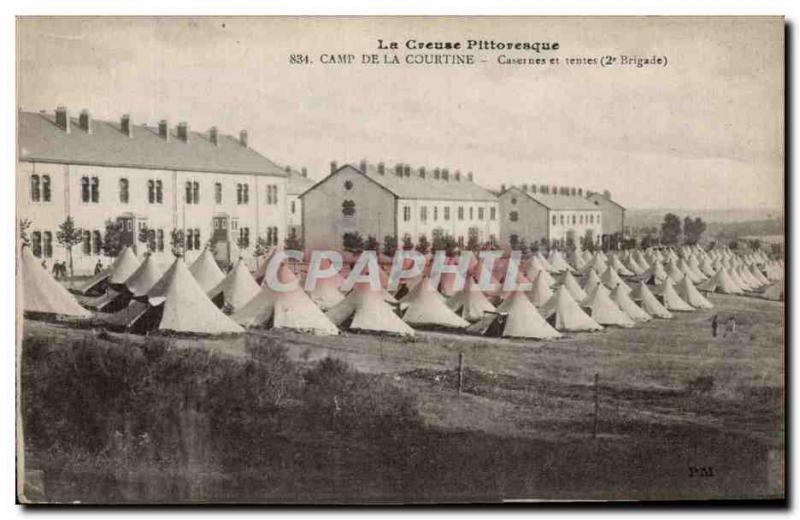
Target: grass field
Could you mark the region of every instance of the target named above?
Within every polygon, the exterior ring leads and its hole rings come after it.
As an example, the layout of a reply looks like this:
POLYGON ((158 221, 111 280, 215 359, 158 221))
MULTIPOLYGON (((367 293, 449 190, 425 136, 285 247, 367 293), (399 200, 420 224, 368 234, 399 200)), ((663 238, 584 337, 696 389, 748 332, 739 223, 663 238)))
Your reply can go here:
MULTIPOLYGON (((400 467, 338 467, 334 476, 322 467, 310 487, 295 486, 287 499, 285 486, 297 476, 288 473, 278 488, 255 483, 244 493, 231 492, 219 498, 231 500, 415 500, 621 498, 631 499, 776 497, 783 495, 784 411, 784 303, 713 294, 714 310, 677 314, 674 320, 655 320, 631 329, 608 328, 602 332, 569 334, 557 341, 515 341, 424 331, 415 340, 352 334, 330 337, 258 330, 238 339, 176 339, 178 348, 207 349, 214 356, 248 357, 248 343, 263 335, 287 347, 290 358, 305 366, 328 357, 342 359, 360 372, 380 375, 412 396, 428 430, 423 439, 407 439, 409 461, 422 456, 423 466, 397 462, 400 467), (716 312, 722 323, 733 314, 738 327, 734 336, 711 338, 710 317, 716 312), (457 368, 459 352, 465 356, 464 393, 457 393, 457 368), (595 397, 594 376, 599 375, 597 438, 593 438, 595 397), (341 480, 332 489, 326 478, 341 480), (342 477, 351 470, 357 477, 342 477)), ((25 336, 46 336, 56 341, 98 333, 94 331, 74 329, 49 323, 25 321, 25 336)), ((110 340, 134 343, 147 341, 143 337, 109 334, 110 340)))

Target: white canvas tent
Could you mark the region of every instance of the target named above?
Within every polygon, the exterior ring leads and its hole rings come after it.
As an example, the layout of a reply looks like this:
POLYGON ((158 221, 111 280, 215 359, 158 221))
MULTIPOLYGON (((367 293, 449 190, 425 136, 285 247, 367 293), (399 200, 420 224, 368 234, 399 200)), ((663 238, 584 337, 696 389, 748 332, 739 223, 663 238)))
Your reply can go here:
POLYGON ((631 298, 636 301, 640 301, 641 308, 650 315, 658 318, 669 319, 673 317, 672 313, 667 308, 662 305, 648 288, 644 282, 640 281, 630 294, 631 298))
POLYGON ((679 297, 688 304, 693 307, 699 309, 710 309, 714 307, 714 305, 700 293, 691 281, 687 275, 683 280, 676 285, 675 289, 679 297))
POLYGON ((478 321, 483 318, 486 312, 491 312, 495 311, 495 307, 482 292, 474 284, 474 278, 469 274, 466 279, 464 288, 448 299, 447 304, 449 308, 462 318, 470 322, 478 321))
POLYGON ((326 316, 337 326, 351 330, 359 331, 394 334, 406 336, 414 336, 414 330, 397 315, 391 305, 386 302, 382 291, 372 291, 368 283, 362 282, 355 285, 346 298, 326 312, 326 316))
POLYGON ((618 286, 613 290, 611 292, 611 299, 627 316, 635 322, 644 322, 649 321, 653 318, 631 299, 629 291, 624 290, 622 286, 618 286))
POLYGON ((240 258, 237 262, 232 270, 212 290, 208 291, 209 298, 219 307, 227 306, 234 312, 242 307, 250 301, 260 290, 259 286, 248 270, 243 260, 240 258))
POLYGON ((488 313, 479 321, 468 328, 468 332, 489 336, 502 337, 542 339, 556 339, 562 335, 545 321, 534 306, 522 292, 514 292, 494 312, 488 313))
POLYGON ((199 285, 206 293, 218 285, 225 277, 225 275, 217 264, 210 249, 206 248, 195 260, 189 269, 191 274, 195 277, 199 285))
POLYGON ((556 291, 549 301, 541 308, 541 315, 559 331, 591 331, 602 330, 603 327, 583 311, 572 297, 570 293, 563 284, 556 291))
POLYGON ((618 307, 612 300, 608 289, 603 284, 598 284, 589 297, 580 305, 589 310, 591 318, 601 325, 613 325, 623 327, 632 327, 634 324, 633 320, 618 307))
POLYGON ((404 312, 402 317, 405 322, 411 325, 426 327, 465 328, 470 324, 454 312, 447 305, 443 296, 431 284, 430 278, 426 276, 410 290, 403 302, 404 312))
POLYGON ((23 311, 28 312, 78 317, 90 317, 91 313, 79 305, 73 295, 49 274, 32 254, 29 247, 23 246, 21 253, 21 258, 19 264, 19 270, 21 282, 21 292, 18 296, 22 301, 23 311))

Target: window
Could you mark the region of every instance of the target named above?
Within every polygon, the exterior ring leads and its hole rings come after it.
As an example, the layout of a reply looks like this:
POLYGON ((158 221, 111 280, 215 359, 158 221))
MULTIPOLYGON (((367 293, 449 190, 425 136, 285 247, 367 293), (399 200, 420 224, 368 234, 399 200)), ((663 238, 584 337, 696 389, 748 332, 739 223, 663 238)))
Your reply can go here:
POLYGON ((266 201, 267 206, 272 204, 272 185, 267 185, 266 188, 267 192, 266 201))
POLYGON ((459 221, 463 221, 464 219, 464 210, 463 206, 459 206, 458 209, 458 219, 459 221))
POLYGON ((497 208, 495 207, 491 207, 490 210, 490 220, 494 221, 496 220, 497 208))
POLYGON ((584 216, 582 213, 579 217, 579 224, 584 224, 584 216))
POLYGON ((147 184, 148 190, 148 202, 152 205, 155 201, 155 184, 153 180, 148 180, 147 184))
POLYGON ((272 245, 273 241, 273 229, 272 227, 268 227, 267 232, 267 243, 268 245, 272 245))
POLYGON ((194 233, 194 249, 196 250, 200 250, 200 243, 201 241, 200 236, 200 232, 199 228, 195 228, 194 233))
POLYGON ((511 234, 509 237, 509 241, 511 248, 516 248, 519 242, 519 238, 517 234, 511 234))
POLYGON ((243 203, 245 204, 249 204, 249 184, 244 184, 243 187, 243 203))
POLYGON ((511 200, 511 204, 513 205, 517 204, 517 199, 514 197, 512 197, 511 200))
POLYGON ((594 224, 594 215, 590 215, 589 219, 591 224, 594 224))
POLYGON ((119 178, 119 199, 120 203, 129 203, 129 182, 127 178, 119 178))
POLYGON ((32 249, 33 255, 37 257, 41 257, 42 253, 42 234, 38 231, 34 231, 31 236, 32 236, 32 249))
POLYGON ((290 202, 290 210, 293 215, 296 213, 296 204, 294 200, 290 202))
POLYGON ((42 200, 45 202, 51 202, 51 184, 49 175, 42 175, 42 200))
POLYGON ((222 202, 222 185, 220 182, 216 182, 214 186, 215 186, 215 200, 216 204, 221 204, 222 202))
POLYGON ((509 220, 512 222, 517 222, 519 217, 518 212, 516 211, 511 211, 509 215, 509 220))
POLYGON ((192 187, 193 201, 194 205, 199 203, 199 183, 197 182, 193 182, 192 187))
POLYGON ((156 251, 157 244, 156 241, 156 231, 153 229, 148 229, 147 232, 147 240, 148 246, 151 251, 156 251))
POLYGON ((86 229, 83 233, 83 237, 82 242, 84 255, 91 255, 91 232, 86 229))
POLYGON ((249 227, 244 227, 240 229, 240 242, 242 246, 242 248, 246 249, 249 248, 250 243, 249 234, 249 227))
POLYGON ((237 230, 238 228, 238 219, 235 219, 231 221, 231 229, 233 230, 237 230))
POLYGON ((272 245, 277 245, 279 240, 278 231, 278 227, 272 227, 273 237, 273 241, 272 245))
POLYGON ((267 199, 266 203, 269 205, 276 205, 278 202, 278 190, 277 185, 267 185, 267 199))
POLYGON ((95 203, 99 203, 99 181, 98 177, 91 177, 91 202, 95 203))
POLYGON ((273 204, 277 205, 278 203, 278 189, 277 185, 273 185, 273 204))
POLYGON ((478 210, 478 219, 482 221, 483 219, 484 221, 485 212, 485 208, 483 207, 479 207, 478 210))
POLYGON ((469 220, 474 220, 474 207, 470 207, 469 210, 469 220))
POLYGON ((155 184, 156 194, 156 202, 160 204, 163 202, 163 184, 161 180, 156 180, 155 184))
POLYGON ((31 193, 31 200, 35 202, 39 201, 41 196, 40 187, 40 177, 35 174, 31 176, 31 183, 30 187, 31 193))
POLYGON ((404 222, 409 222, 411 219, 411 210, 410 206, 404 206, 403 209, 403 218, 404 222))
POLYGON ((53 245, 52 238, 53 240, 52 232, 46 230, 43 234, 43 248, 45 257, 50 258, 53 256, 53 245))
POLYGON ((242 204, 243 196, 243 187, 241 183, 237 184, 237 205, 241 205, 242 204))
POLYGON ((350 200, 345 200, 342 204, 342 214, 346 217, 351 217, 355 215, 356 209, 354 201, 350 200))
POLYGON ((556 215, 553 215, 552 218, 552 224, 554 227, 557 223, 557 219, 556 215))
POLYGON ((86 203, 90 202, 90 196, 89 177, 81 177, 81 198, 82 202, 86 203))
POLYGON ((559 221, 562 226, 565 224, 565 220, 564 215, 560 215, 559 221))
POLYGON ((422 222, 426 222, 427 220, 427 207, 425 206, 421 206, 420 209, 420 219, 422 222))
POLYGON ((576 217, 573 213, 572 218, 572 225, 575 225, 576 223, 576 217))
POLYGON ((351 180, 347 180, 344 182, 344 186, 345 190, 351 190, 353 187, 353 183, 351 180))
POLYGON ((185 201, 188 205, 192 203, 192 186, 191 182, 187 181, 185 185, 185 201))
POLYGON ((193 250, 194 242, 193 240, 194 230, 190 229, 189 228, 186 232, 186 249, 189 250, 193 250))
POLYGON ((95 255, 99 255, 101 253, 102 245, 102 239, 100 231, 96 230, 92 232, 93 240, 93 251, 95 255))
POLYGON ((438 208, 439 207, 435 206, 433 208, 433 220, 436 221, 438 220, 438 208))
POLYGON ((445 221, 449 221, 450 219, 450 208, 451 207, 447 206, 443 208, 444 214, 444 219, 445 221))
POLYGON ((157 232, 157 250, 161 252, 162 251, 164 251, 164 233, 163 229, 159 229, 157 232))

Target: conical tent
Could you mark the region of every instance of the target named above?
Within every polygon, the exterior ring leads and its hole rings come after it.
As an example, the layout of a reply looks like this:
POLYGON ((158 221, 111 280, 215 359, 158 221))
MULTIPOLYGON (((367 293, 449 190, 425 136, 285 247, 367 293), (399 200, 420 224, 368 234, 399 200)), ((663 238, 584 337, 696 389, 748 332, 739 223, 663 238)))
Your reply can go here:
POLYGON ((217 264, 210 250, 207 247, 196 259, 189 268, 190 272, 195 278, 202 289, 207 292, 217 286, 225 277, 225 275, 217 264))
POLYGON ((541 264, 536 256, 532 256, 525 272, 525 277, 529 280, 533 281, 542 273, 544 273, 544 280, 547 285, 551 287, 556 284, 556 280, 550 274, 541 264))
POLYGON ((208 296, 220 307, 227 305, 235 312, 251 300, 259 292, 260 288, 248 270, 241 257, 234 267, 221 282, 208 292, 208 296))
POLYGON ((605 325, 614 325, 622 327, 632 327, 634 324, 633 320, 618 307, 612 300, 610 296, 609 291, 604 285, 598 284, 594 290, 587 299, 580 305, 590 311, 590 315, 598 324, 605 325))
POLYGON ((578 283, 569 271, 563 275, 562 286, 566 288, 570 293, 573 299, 577 301, 582 301, 588 297, 585 291, 580 287, 578 283))
POLYGON ((779 280, 766 287, 763 293, 763 297, 770 300, 778 301, 782 301, 785 299, 784 292, 784 280, 779 280))
POLYGON ((582 271, 586 263, 581 254, 576 248, 569 253, 569 261, 575 271, 582 271))
POLYGON ((597 272, 593 270, 589 270, 584 283, 583 290, 587 296, 582 300, 578 300, 579 302, 585 300, 590 295, 594 292, 595 288, 602 283, 602 281, 599 276, 597 272))
POLYGON ((549 274, 545 271, 540 271, 534 280, 532 289, 528 292, 528 296, 531 302, 536 306, 540 306, 546 303, 552 296, 553 292, 545 280, 545 276, 549 274))
MULTIPOLYGON (((206 295, 189 271, 182 258, 176 258, 172 265, 162 279, 148 292, 147 299, 153 311, 160 310, 160 317, 154 316, 153 324, 157 330, 191 333, 214 334, 242 332, 242 328, 221 312, 206 295)), ((147 321, 147 313, 140 319, 147 321)))
POLYGON ((735 283, 737 287, 741 288, 744 291, 748 291, 753 289, 745 281, 741 279, 735 267, 730 267, 727 271, 729 278, 735 283))
POLYGON ((676 285, 676 292, 681 299, 694 308, 703 309, 710 309, 714 307, 714 305, 700 293, 691 281, 688 276, 676 285))
POLYGON ((277 277, 282 284, 295 285, 289 291, 276 291, 265 284, 257 295, 232 315, 231 319, 237 323, 246 327, 262 327, 306 331, 321 335, 334 335, 339 333, 338 329, 317 306, 302 289, 297 279, 284 263, 280 268, 277 277))
POLYGON ((467 276, 464 288, 451 297, 447 301, 447 306, 462 318, 470 322, 478 321, 483 318, 486 312, 491 312, 495 311, 495 307, 475 285, 472 276, 467 276))
POLYGON ((326 311, 343 300, 344 296, 339 289, 341 285, 341 279, 338 274, 336 276, 316 279, 314 287, 308 294, 312 300, 322 311, 326 311))
POLYGON ((676 262, 674 259, 669 262, 665 268, 667 275, 675 282, 679 282, 685 275, 678 267, 676 262))
POLYGON ((641 302, 641 308, 650 315, 658 318, 669 319, 673 317, 672 313, 667 308, 662 305, 648 288, 642 280, 633 290, 630 294, 630 296, 633 300, 641 302))
POLYGON ((559 338, 561 334, 548 324, 524 294, 520 292, 515 292, 500 305, 495 313, 488 313, 479 321, 468 328, 468 332, 490 336, 541 339, 548 339, 559 338))
POLYGON ((624 290, 630 291, 630 287, 622 280, 614 269, 610 265, 600 277, 603 284, 610 289, 613 289, 621 285, 624 290))
POLYGON ((344 300, 327 311, 326 316, 337 326, 351 330, 358 331, 385 333, 411 336, 415 334, 413 329, 397 316, 393 309, 383 298, 383 294, 379 291, 372 291, 368 283, 357 283, 344 300))
POLYGON ((652 262, 650 267, 643 276, 643 281, 655 284, 659 284, 663 282, 665 278, 669 276, 660 262, 656 260, 652 262))
POLYGON ((21 259, 19 265, 19 270, 21 281, 21 294, 17 296, 21 298, 23 311, 28 312, 80 317, 88 317, 92 314, 80 305, 71 293, 50 275, 40 264, 31 252, 29 247, 23 246, 21 253, 21 259))
POLYGON ((552 297, 541 309, 541 315, 559 331, 589 331, 602 330, 603 327, 583 311, 572 297, 570 293, 564 285, 561 285, 552 297))
POLYGON ((626 266, 628 267, 629 271, 633 272, 636 276, 643 275, 647 270, 641 266, 636 260, 634 255, 629 255, 626 261, 626 266))
POLYGON ((571 266, 569 265, 559 251, 555 250, 551 250, 548 259, 549 263, 553 271, 560 273, 565 271, 572 270, 571 266))
POLYGON ((762 286, 769 285, 770 282, 764 275, 756 265, 752 265, 749 270, 752 277, 762 286))
POLYGON ((635 322, 645 322, 650 320, 653 318, 631 299, 629 292, 624 290, 621 286, 617 286, 614 290, 611 291, 611 299, 627 316, 635 322))
POLYGON ((422 281, 412 288, 404 302, 406 306, 402 320, 411 325, 433 327, 464 328, 468 326, 468 322, 453 312, 447 305, 443 297, 432 285, 429 277, 425 277, 422 281))
POLYGON ((163 275, 161 268, 158 265, 153 255, 148 255, 145 259, 129 278, 125 280, 124 284, 132 296, 137 297, 144 296, 163 275))
POLYGON ((718 292, 726 294, 742 294, 743 290, 730 278, 728 271, 725 267, 721 267, 714 276, 710 278, 706 281, 698 285, 697 288, 704 291, 714 292, 718 292))
POLYGON ((112 286, 124 284, 128 279, 139 267, 141 263, 130 246, 126 246, 114 261, 110 268, 111 272, 107 282, 112 286))
POLYGON ((658 293, 661 298, 663 305, 670 311, 693 311, 695 309, 683 300, 677 293, 674 287, 674 282, 669 279, 665 279, 658 287, 658 293))
POLYGON ((613 268, 616 273, 625 276, 633 276, 634 272, 628 269, 621 261, 617 255, 611 257, 609 263, 609 267, 613 268))

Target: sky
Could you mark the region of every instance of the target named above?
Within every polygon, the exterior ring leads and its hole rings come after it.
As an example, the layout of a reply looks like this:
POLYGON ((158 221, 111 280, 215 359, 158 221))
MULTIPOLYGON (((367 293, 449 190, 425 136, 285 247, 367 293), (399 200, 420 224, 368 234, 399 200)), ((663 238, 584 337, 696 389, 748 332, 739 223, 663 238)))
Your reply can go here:
POLYGON ((22 18, 17 23, 17 104, 23 111, 52 110, 64 104, 75 114, 85 107, 98 119, 117 121, 122 113, 130 113, 136 123, 187 121, 195 132, 215 126, 232 135, 247 128, 251 146, 282 166, 306 167, 317 180, 328 174, 330 161, 358 163, 361 159, 474 172, 476 181, 488 188, 520 183, 576 186, 595 191, 608 189, 616 201, 629 208, 735 209, 783 207, 783 58, 783 21, 779 18, 397 18, 22 18), (377 39, 400 42, 399 55, 423 53, 402 48, 406 39, 426 41, 463 41, 470 39, 560 42, 558 52, 477 52, 475 66, 322 65, 319 54, 376 53, 377 39), (668 58, 667 67, 523 66, 497 64, 498 54, 563 58, 654 54, 668 58), (289 54, 308 54, 314 64, 290 65, 289 54))

